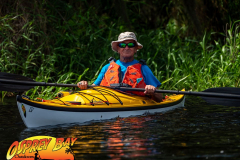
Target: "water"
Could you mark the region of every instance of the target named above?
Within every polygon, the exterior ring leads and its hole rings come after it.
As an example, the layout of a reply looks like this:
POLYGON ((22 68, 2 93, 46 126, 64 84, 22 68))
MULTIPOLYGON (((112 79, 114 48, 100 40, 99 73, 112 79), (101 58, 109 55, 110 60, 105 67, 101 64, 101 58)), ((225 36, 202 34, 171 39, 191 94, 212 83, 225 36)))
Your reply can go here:
POLYGON ((118 118, 102 122, 90 122, 82 124, 72 124, 48 127, 44 127, 35 129, 28 129, 24 126, 17 109, 15 99, 8 100, 6 104, 1 104, 0 113, 1 120, 0 123, 0 159, 6 159, 7 150, 14 141, 20 141, 26 138, 34 136, 43 135, 57 137, 78 137, 77 141, 72 148, 75 155, 75 159, 145 159, 190 159, 215 159, 219 160, 224 159, 240 159, 240 107, 229 107, 209 105, 195 97, 188 97, 186 100, 186 107, 173 110, 166 113, 159 113, 152 115, 123 118, 118 118))

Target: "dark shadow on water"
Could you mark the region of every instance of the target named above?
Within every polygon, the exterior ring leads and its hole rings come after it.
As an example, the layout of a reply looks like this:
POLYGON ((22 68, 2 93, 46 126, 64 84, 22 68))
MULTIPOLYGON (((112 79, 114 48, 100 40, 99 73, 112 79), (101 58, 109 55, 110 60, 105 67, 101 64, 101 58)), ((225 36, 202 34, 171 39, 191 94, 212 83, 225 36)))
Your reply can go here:
POLYGON ((18 112, 16 104, 8 105, 1 105, 0 116, 1 114, 1 122, 0 143, 2 144, 0 150, 0 159, 5 158, 9 147, 15 140, 20 141, 26 138, 34 136, 43 135, 57 137, 74 137, 78 138, 75 144, 72 148, 76 159, 190 159, 215 159, 219 160, 224 159, 236 159, 240 158, 240 107, 229 107, 209 105, 197 97, 188 97, 186 100, 186 107, 173 110, 163 114, 159 113, 151 115, 140 116, 125 118, 116 118, 111 120, 101 121, 95 121, 79 124, 78 123, 29 129, 25 128, 18 112))
POLYGON ((14 98, 5 98, 4 100, 4 104, 3 102, 0 102, 0 145, 0 159, 6 159, 6 156, 8 149, 13 142, 19 140, 19 135, 24 128, 25 130, 25 126, 21 118, 16 105, 16 99, 14 98))

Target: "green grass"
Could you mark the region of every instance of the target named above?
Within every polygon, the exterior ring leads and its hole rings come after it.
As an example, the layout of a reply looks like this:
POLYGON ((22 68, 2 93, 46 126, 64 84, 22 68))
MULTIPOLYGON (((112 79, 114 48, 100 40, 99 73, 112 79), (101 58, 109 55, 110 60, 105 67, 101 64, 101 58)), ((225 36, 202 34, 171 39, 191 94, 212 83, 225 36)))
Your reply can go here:
MULTIPOLYGON (((110 45, 111 41, 116 40, 120 32, 129 30, 128 26, 121 25, 116 19, 115 23, 109 21, 109 17, 94 14, 94 8, 90 7, 88 11, 69 14, 69 17, 62 22, 61 15, 59 18, 54 11, 48 13, 48 18, 49 32, 38 26, 39 17, 47 18, 42 15, 36 15, 30 20, 17 27, 15 25, 24 19, 24 15, 7 15, 0 18, 0 33, 1 37, 0 46, 1 53, 0 62, 0 71, 18 74, 32 78, 36 81, 43 82, 47 82, 68 83, 75 84, 83 79, 93 83, 103 65, 108 64, 107 59, 111 56, 118 58, 118 54, 113 52, 110 45)), ((162 84, 161 89, 175 90, 185 88, 186 90, 201 91, 213 87, 239 87, 240 59, 239 51, 240 41, 238 20, 228 28, 226 33, 205 33, 200 41, 192 37, 184 37, 186 28, 178 28, 174 23, 170 22, 165 30, 160 29, 154 30, 148 30, 140 29, 136 31, 139 42, 145 46, 138 53, 137 59, 145 59, 148 65, 162 84), (222 39, 212 39, 216 34, 220 35, 222 39)), ((69 90, 73 88, 49 87, 36 87, 25 93, 31 97, 52 98, 61 90, 69 90)), ((6 92, 1 92, 2 99, 6 96, 6 92)))

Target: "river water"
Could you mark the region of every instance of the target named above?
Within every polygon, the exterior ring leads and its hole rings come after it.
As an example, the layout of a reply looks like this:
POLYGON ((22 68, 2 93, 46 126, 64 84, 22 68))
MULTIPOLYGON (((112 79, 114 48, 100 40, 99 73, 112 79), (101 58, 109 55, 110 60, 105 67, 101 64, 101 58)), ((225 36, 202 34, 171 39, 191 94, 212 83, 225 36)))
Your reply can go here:
POLYGON ((87 159, 142 159, 146 160, 161 159, 214 159, 218 160, 227 159, 240 159, 240 107, 227 107, 207 104, 199 98, 195 97, 187 97, 185 107, 176 109, 165 113, 158 113, 151 115, 123 118, 118 118, 100 122, 90 122, 82 124, 73 124, 39 128, 31 129, 27 129, 24 125, 21 119, 17 108, 15 99, 6 99, 5 102, 0 104, 0 159, 6 159, 7 152, 11 144, 15 141, 20 141, 29 137, 41 135, 56 137, 77 137, 78 139, 72 149, 77 160, 87 159))

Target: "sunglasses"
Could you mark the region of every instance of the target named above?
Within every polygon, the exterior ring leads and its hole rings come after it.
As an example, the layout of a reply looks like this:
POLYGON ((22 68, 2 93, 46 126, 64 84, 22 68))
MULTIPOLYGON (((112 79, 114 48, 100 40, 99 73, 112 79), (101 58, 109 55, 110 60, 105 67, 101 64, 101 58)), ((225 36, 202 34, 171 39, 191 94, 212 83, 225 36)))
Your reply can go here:
POLYGON ((136 46, 135 43, 130 42, 130 43, 125 44, 127 43, 120 43, 117 45, 121 48, 125 48, 127 46, 130 48, 132 48, 136 46))

